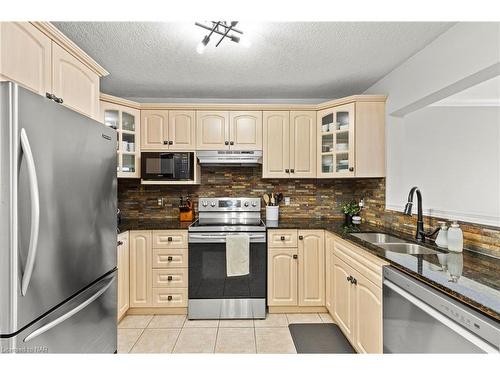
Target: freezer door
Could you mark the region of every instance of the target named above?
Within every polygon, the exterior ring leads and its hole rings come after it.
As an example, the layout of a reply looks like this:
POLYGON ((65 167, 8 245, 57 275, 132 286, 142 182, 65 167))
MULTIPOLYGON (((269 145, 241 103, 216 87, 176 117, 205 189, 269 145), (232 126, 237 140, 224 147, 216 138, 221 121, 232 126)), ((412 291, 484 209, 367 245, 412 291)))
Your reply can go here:
POLYGON ((0 353, 114 353, 117 349, 116 308, 116 270, 89 287, 67 302, 34 324, 23 330, 13 337, 6 339, 0 339, 0 353))
MULTIPOLYGON (((50 100, 11 84, 9 88, 11 149, 14 153, 12 175, 11 191, 15 201, 10 203, 12 212, 10 220, 2 216, 2 225, 14 226, 8 239, 9 245, 2 249, 2 263, 2 273, 7 267, 11 289, 10 296, 3 290, 1 303, 8 305, 1 311, 6 311, 11 318, 2 320, 1 334, 11 334, 21 329, 55 306, 82 290, 100 277, 116 267, 116 245, 117 241, 116 222, 116 131, 50 100)), ((2 100, 5 101, 5 90, 2 86, 2 100)), ((2 116, 2 129, 6 125, 2 116)))

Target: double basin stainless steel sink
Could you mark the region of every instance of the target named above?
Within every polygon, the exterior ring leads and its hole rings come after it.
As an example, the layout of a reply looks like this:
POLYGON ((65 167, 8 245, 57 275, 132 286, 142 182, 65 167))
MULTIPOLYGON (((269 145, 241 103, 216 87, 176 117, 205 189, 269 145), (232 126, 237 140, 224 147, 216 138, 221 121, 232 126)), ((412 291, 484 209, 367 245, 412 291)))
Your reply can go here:
POLYGON ((439 254, 440 252, 420 245, 412 243, 391 235, 383 233, 353 233, 352 235, 358 238, 368 242, 385 250, 397 253, 416 255, 435 254, 439 254))

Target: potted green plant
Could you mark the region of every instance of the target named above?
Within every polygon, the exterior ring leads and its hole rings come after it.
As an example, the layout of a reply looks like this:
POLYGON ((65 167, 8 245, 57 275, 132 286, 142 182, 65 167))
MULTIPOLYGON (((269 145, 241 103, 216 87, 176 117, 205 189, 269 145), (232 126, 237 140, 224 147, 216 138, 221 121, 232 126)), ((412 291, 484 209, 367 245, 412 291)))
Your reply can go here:
POLYGON ((343 204, 341 209, 345 216, 345 220, 346 224, 352 224, 352 217, 356 215, 361 211, 361 207, 356 202, 352 201, 343 204))

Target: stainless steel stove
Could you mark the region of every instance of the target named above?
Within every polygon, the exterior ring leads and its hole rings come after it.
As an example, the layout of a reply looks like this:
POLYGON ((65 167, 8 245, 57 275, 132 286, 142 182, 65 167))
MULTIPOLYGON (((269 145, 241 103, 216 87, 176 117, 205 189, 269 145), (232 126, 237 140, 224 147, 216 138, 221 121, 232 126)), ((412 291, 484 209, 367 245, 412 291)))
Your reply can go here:
POLYGON ((189 227, 189 271, 188 312, 188 319, 246 319, 265 318, 267 281, 267 264, 266 227, 261 218, 261 209, 260 198, 242 198, 200 198, 198 207, 199 219, 189 227), (235 277, 228 277, 226 271, 226 237, 236 233, 247 233, 250 240, 250 271, 249 275, 235 277))

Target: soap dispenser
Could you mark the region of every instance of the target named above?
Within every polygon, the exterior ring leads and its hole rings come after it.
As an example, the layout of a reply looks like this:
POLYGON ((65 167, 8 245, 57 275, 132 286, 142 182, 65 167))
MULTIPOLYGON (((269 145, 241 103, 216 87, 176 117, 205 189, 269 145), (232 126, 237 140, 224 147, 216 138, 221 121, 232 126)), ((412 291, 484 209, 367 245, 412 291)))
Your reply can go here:
POLYGON ((447 248, 448 246, 448 228, 445 221, 438 221, 438 224, 440 224, 440 229, 436 238, 435 243, 438 247, 447 248))
POLYGON ((454 221, 448 230, 448 249, 449 251, 458 252, 462 252, 463 248, 463 233, 458 224, 457 221, 454 221))

